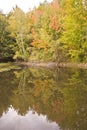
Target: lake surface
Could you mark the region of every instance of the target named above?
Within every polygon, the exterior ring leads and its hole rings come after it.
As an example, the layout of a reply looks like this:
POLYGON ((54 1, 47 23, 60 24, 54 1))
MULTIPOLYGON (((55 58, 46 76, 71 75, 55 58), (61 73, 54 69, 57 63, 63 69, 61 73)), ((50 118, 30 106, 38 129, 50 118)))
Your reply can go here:
POLYGON ((0 73, 0 130, 87 130, 87 70, 78 69, 47 69, 23 68, 25 69, 17 70, 12 70, 8 72, 4 72, 0 73))

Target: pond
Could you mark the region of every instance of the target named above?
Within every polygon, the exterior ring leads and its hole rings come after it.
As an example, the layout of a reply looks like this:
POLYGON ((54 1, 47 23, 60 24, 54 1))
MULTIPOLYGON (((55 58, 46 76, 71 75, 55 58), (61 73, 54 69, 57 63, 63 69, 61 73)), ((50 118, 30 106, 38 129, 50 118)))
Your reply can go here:
POLYGON ((65 69, 63 68, 57 69, 35 68, 24 68, 20 70, 13 70, 6 72, 1 72, 0 75, 0 130, 87 130, 87 70, 77 69, 65 69))

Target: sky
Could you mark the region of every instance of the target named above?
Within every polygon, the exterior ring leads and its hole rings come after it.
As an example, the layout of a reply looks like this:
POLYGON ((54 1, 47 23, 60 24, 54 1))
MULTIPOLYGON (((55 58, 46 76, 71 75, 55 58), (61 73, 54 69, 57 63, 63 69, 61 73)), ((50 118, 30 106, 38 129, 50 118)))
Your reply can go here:
MULTIPOLYGON (((39 4, 40 3, 44 2, 44 0, 0 0, 0 10, 4 11, 2 12, 6 14, 9 13, 12 9, 12 8, 16 6, 16 5, 22 9, 25 13, 29 11, 29 9, 33 9, 36 5, 36 8, 39 4)), ((48 2, 52 2, 54 0, 47 0, 48 2)))

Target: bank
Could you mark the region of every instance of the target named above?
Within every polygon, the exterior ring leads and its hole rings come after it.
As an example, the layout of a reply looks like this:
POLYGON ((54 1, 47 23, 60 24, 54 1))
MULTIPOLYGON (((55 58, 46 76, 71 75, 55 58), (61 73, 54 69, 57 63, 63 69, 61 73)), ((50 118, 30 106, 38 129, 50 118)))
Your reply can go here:
POLYGON ((29 61, 31 62, 17 62, 17 64, 18 64, 30 67, 44 67, 51 68, 56 67, 60 67, 63 68, 61 67, 68 68, 80 68, 87 69, 87 63, 64 63, 50 62, 35 62, 37 61, 33 62, 29 61))

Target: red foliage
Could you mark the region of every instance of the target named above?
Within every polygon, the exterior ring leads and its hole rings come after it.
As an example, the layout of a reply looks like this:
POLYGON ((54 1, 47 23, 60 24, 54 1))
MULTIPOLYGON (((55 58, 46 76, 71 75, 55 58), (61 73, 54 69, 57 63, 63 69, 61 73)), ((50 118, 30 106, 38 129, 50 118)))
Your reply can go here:
POLYGON ((57 31, 58 30, 60 26, 58 22, 58 18, 55 14, 54 16, 51 16, 50 19, 50 27, 57 31))
POLYGON ((59 0, 53 0, 52 4, 51 2, 51 7, 55 10, 60 8, 58 1, 59 0))

